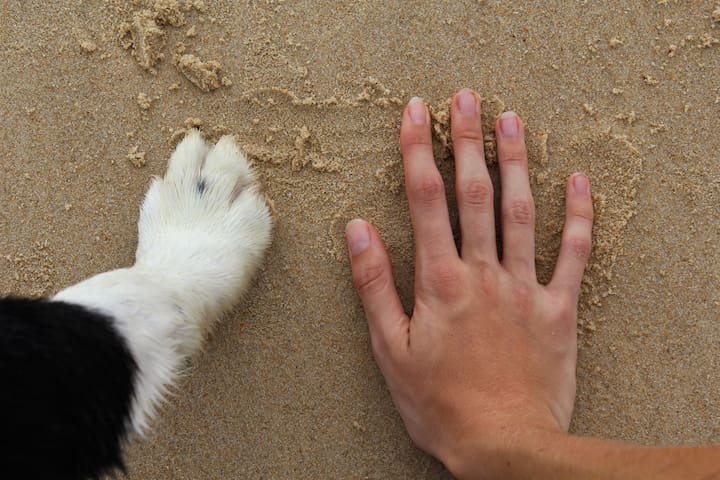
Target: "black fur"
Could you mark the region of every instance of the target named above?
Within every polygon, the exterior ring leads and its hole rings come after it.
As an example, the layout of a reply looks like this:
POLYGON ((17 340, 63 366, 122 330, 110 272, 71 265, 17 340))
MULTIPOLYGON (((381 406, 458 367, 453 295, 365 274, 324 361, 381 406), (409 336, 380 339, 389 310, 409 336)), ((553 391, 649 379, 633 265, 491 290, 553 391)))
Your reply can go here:
POLYGON ((77 305, 37 299, 0 298, 0 479, 94 479, 123 466, 121 448, 127 431, 137 365, 123 338, 115 329, 109 317, 77 305))
POLYGON ((203 195, 207 188, 207 185, 205 179, 200 179, 197 183, 197 189, 201 196, 203 195))

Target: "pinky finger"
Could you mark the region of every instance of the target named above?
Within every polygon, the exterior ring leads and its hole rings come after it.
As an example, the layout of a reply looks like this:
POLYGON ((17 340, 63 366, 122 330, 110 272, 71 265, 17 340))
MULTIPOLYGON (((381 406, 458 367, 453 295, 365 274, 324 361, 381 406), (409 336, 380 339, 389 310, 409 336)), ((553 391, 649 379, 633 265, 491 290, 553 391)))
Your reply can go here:
POLYGON ((593 208, 589 182, 585 175, 579 173, 571 176, 568 181, 566 191, 566 217, 557 265, 549 287, 561 294, 572 295, 575 299, 578 296, 585 268, 591 252, 593 217, 593 208))

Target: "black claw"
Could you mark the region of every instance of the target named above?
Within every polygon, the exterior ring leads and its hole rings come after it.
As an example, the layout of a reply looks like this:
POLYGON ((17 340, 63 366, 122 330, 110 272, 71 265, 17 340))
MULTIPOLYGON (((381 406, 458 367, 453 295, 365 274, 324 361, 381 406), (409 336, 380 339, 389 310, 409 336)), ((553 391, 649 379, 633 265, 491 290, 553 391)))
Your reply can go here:
POLYGON ((200 179, 197 183, 197 189, 200 195, 202 195, 205 191, 207 189, 207 185, 204 179, 200 179))

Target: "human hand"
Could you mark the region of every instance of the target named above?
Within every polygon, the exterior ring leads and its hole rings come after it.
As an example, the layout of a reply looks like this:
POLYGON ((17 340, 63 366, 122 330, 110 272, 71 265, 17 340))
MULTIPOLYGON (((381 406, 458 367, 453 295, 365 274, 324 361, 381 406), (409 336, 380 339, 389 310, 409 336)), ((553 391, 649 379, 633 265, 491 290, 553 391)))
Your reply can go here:
POLYGON ((567 431, 572 414, 575 392, 577 303, 582 277, 590 253, 593 210, 587 177, 579 173, 569 177, 566 193, 566 219, 558 262, 551 282, 545 287, 536 281, 534 238, 535 211, 528 177, 528 166, 522 121, 512 112, 505 112, 496 123, 498 157, 501 177, 502 260, 498 259, 493 204, 493 188, 484 158, 479 98, 468 89, 456 94, 450 107, 456 167, 456 186, 462 243, 460 255, 453 240, 443 182, 433 159, 429 114, 421 99, 412 99, 403 113, 400 140, 404 164, 406 189, 416 242, 415 301, 412 317, 406 315, 397 294, 387 253, 376 229, 360 219, 349 222, 347 229, 353 279, 364 306, 370 329, 373 352, 409 434, 417 446, 441 460, 455 475, 468 473, 468 461, 479 462, 478 453, 489 461, 483 475, 492 473, 494 453, 522 444, 535 431, 567 431))

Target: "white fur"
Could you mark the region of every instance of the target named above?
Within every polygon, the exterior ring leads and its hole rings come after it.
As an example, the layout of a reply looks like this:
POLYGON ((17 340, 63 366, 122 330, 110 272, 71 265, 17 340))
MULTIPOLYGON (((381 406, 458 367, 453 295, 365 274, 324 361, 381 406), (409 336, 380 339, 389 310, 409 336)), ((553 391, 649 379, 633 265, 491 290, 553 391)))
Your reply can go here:
POLYGON ((126 339, 139 367, 130 422, 135 432, 142 434, 160 402, 188 358, 200 350, 204 339, 215 321, 236 303, 248 284, 270 242, 272 226, 270 212, 258 190, 250 167, 231 136, 224 136, 211 150, 197 131, 191 131, 177 147, 171 158, 165 178, 155 178, 140 209, 139 238, 135 265, 97 275, 58 293, 54 299, 86 306, 110 315, 115 319, 117 329, 126 339), (200 182, 204 183, 204 192, 198 188, 200 182))

